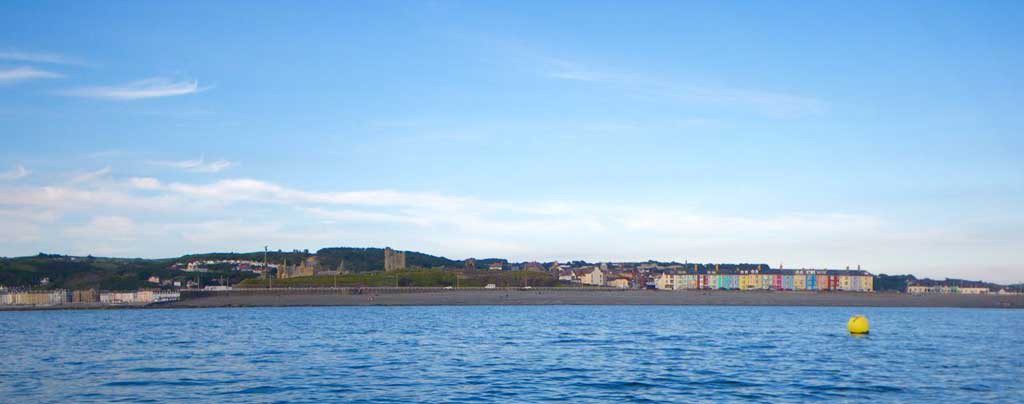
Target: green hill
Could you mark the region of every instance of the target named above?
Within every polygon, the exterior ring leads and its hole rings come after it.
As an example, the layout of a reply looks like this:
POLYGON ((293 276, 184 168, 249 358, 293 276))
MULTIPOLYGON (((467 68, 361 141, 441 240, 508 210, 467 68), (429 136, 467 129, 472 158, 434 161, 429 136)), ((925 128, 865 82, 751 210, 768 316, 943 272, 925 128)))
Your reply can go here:
MULTIPOLYGON (((192 261, 246 260, 259 262, 264 260, 264 251, 238 253, 234 252, 217 252, 185 255, 177 258, 155 259, 128 258, 82 257, 48 254, 24 257, 0 258, 0 286, 45 289, 63 288, 76 289, 131 290, 141 288, 151 288, 157 286, 147 281, 150 276, 156 276, 160 279, 185 282, 198 280, 202 285, 216 284, 222 279, 231 285, 259 275, 247 272, 230 271, 227 265, 209 266, 210 271, 205 273, 185 272, 175 268, 174 264, 185 264, 192 261), (45 279, 50 280, 46 285, 40 283, 45 279)), ((313 254, 307 251, 270 251, 265 255, 269 263, 279 264, 285 261, 293 265, 315 254, 323 269, 337 269, 342 260, 346 271, 358 273, 382 271, 384 266, 384 250, 379 248, 334 247, 322 249, 313 254)), ((406 252, 406 261, 409 268, 461 269, 463 262, 416 252, 406 252)))
POLYGON ((246 277, 255 275, 236 272, 212 272, 201 274, 188 273, 171 268, 175 259, 137 259, 94 257, 81 257, 41 254, 36 256, 12 258, 0 258, 0 286, 42 289, 88 289, 93 288, 105 290, 133 290, 141 288, 153 288, 159 286, 146 281, 152 276, 156 276, 163 280, 179 281, 198 280, 206 284, 211 284, 215 278, 222 278, 228 282, 239 282, 246 277), (44 279, 49 281, 42 285, 44 279))
MULTIPOLYGON (((185 263, 192 261, 221 260, 244 260, 262 262, 264 259, 264 251, 239 253, 233 252, 217 252, 185 255, 175 259, 170 259, 174 262, 185 263)), ((285 259, 290 263, 297 263, 312 255, 307 251, 300 251, 296 250, 289 252, 279 250, 266 252, 266 257, 269 263, 282 263, 285 259)))
MULTIPOLYGON (((363 272, 380 271, 384 270, 384 249, 376 248, 333 247, 320 249, 316 253, 317 259, 323 268, 333 270, 338 268, 340 263, 344 262, 344 269, 349 272, 359 273, 363 272)), ((410 268, 438 268, 455 269, 463 267, 463 262, 413 251, 406 251, 406 265, 410 268)))

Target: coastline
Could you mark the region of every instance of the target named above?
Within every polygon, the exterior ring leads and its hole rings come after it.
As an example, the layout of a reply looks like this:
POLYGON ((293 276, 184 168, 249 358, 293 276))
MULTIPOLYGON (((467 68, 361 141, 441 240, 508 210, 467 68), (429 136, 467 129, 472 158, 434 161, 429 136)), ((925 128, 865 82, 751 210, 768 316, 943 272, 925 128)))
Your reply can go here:
POLYGON ((165 304, 164 307, 275 307, 298 306, 416 306, 529 305, 710 305, 733 306, 852 306, 875 307, 947 307, 970 308, 1024 308, 1024 295, 914 295, 887 293, 832 292, 828 293, 799 292, 719 291, 660 291, 638 290, 615 291, 601 290, 501 290, 493 291, 471 290, 447 290, 427 293, 389 293, 356 295, 344 294, 265 293, 259 294, 225 294, 192 298, 165 304))
POLYGON ((300 289, 280 290, 252 290, 206 293, 178 301, 146 305, 122 305, 78 304, 58 306, 2 306, 1 311, 192 308, 245 307, 346 306, 467 306, 490 305, 683 305, 732 306, 760 306, 931 307, 968 308, 1024 308, 1024 295, 964 295, 946 294, 914 295, 895 293, 819 292, 723 291, 582 290, 578 289, 554 290, 550 289, 538 290, 507 289, 503 290, 441 290, 414 292, 374 291, 359 294, 304 291, 300 289))

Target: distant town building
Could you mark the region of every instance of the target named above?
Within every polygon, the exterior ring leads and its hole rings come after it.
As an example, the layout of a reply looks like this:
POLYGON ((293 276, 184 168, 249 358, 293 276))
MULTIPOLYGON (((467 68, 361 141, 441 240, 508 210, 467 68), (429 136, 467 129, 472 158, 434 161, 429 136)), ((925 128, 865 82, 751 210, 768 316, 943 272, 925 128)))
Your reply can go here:
POLYGON ((505 262, 503 261, 498 261, 490 264, 488 269, 494 271, 500 271, 504 269, 505 267, 505 262))
POLYGON ((604 271, 599 267, 594 267, 589 269, 583 270, 578 276, 580 280, 580 283, 587 285, 602 286, 606 286, 606 271, 604 271))
POLYGON ((992 292, 988 287, 955 286, 945 285, 933 285, 929 286, 916 284, 906 286, 906 293, 913 295, 986 295, 992 292))
POLYGON ((0 291, 0 305, 44 306, 50 306, 67 304, 72 303, 91 303, 99 301, 99 294, 95 289, 81 290, 71 290, 57 289, 59 290, 35 291, 26 291, 14 292, 6 290, 0 291))
POLYGON ((129 304, 146 304, 163 302, 176 301, 180 299, 180 292, 163 291, 141 290, 133 292, 104 292, 99 294, 99 302, 112 305, 129 304))
POLYGON ((859 270, 847 270, 769 269, 760 267, 756 269, 722 269, 717 266, 713 269, 699 268, 695 265, 694 268, 670 271, 659 274, 655 278, 654 284, 657 289, 668 290, 778 290, 801 291, 844 291, 873 292, 873 276, 865 271, 859 270))
POLYGON ((384 250, 384 268, 386 272, 402 270, 406 268, 406 253, 402 251, 396 251, 387 246, 384 250))
MULTIPOLYGON (((208 266, 218 265, 219 266, 228 266, 231 270, 235 271, 259 273, 264 273, 266 269, 263 262, 259 261, 241 260, 232 260, 214 260, 192 261, 185 264, 179 263, 174 263, 173 268, 183 270, 187 272, 208 272, 208 266)), ((265 266, 271 268, 276 268, 276 264, 270 264, 265 266)))
POLYGON ((608 281, 607 285, 613 287, 624 289, 630 288, 630 280, 623 277, 619 277, 608 281))
POLYGON ((203 267, 201 262, 195 261, 188 263, 185 270, 187 272, 207 272, 207 268, 203 267))
POLYGON ((30 291, 10 293, 5 293, 0 296, 0 305, 46 306, 66 304, 69 300, 69 295, 67 291, 63 290, 51 290, 49 291, 30 291))
POLYGON ((906 291, 907 293, 916 294, 984 294, 993 293, 993 289, 1000 289, 1000 286, 978 281, 972 281, 956 279, 935 280, 926 278, 924 279, 916 279, 909 282, 906 291))

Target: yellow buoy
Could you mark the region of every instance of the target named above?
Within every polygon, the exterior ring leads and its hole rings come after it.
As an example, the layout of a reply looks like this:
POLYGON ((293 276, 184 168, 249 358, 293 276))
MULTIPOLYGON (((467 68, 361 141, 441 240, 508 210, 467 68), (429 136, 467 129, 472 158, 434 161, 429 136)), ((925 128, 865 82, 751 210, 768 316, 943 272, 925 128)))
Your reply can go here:
POLYGON ((869 321, 867 317, 862 315, 853 315, 849 320, 847 325, 848 329, 851 334, 865 334, 869 333, 869 321))

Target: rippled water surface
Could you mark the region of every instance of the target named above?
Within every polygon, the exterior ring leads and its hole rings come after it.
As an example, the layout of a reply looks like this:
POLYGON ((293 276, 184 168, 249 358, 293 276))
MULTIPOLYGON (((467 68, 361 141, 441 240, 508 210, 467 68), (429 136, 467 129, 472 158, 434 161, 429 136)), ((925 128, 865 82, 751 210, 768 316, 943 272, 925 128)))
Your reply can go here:
POLYGON ((0 370, 0 402, 72 401, 204 401, 208 402, 299 401, 532 401, 555 400, 594 401, 811 401, 815 400, 880 401, 985 401, 1020 402, 1024 396, 1024 310, 738 307, 522 306, 516 307, 361 307, 0 312, 4 360, 0 370), (863 313, 870 317, 873 332, 867 337, 851 337, 844 328, 848 316, 863 313))

